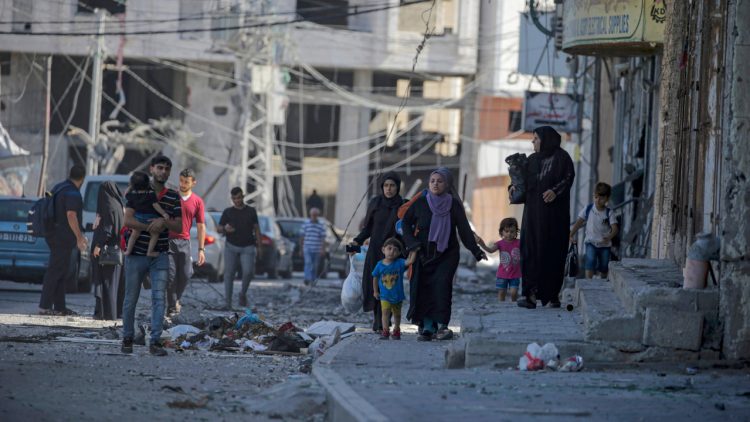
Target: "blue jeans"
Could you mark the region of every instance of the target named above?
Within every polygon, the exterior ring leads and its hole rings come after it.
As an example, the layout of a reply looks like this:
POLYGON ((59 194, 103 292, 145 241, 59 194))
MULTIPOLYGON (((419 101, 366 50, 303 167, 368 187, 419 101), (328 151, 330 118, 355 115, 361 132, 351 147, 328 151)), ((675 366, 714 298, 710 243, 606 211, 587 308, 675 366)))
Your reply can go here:
POLYGON ((226 241, 224 250, 225 268, 224 277, 225 295, 225 299, 228 305, 231 305, 234 279, 239 264, 242 270, 242 286, 241 295, 245 297, 250 283, 255 273, 256 249, 254 245, 243 247, 236 246, 226 241))
POLYGON ((496 288, 501 290, 505 290, 509 288, 513 289, 517 289, 520 287, 521 279, 519 278, 508 279, 500 278, 496 278, 496 288))
POLYGON ((584 244, 586 248, 585 261, 585 270, 590 271, 597 271, 601 273, 608 273, 608 264, 610 260, 611 247, 596 247, 589 243, 584 244))
POLYGON ((304 250, 304 280, 309 281, 313 281, 317 278, 318 274, 318 264, 320 257, 320 250, 314 250, 306 248, 304 250))
POLYGON ((151 302, 152 300, 150 337, 152 343, 158 343, 161 337, 165 307, 165 291, 167 283, 169 270, 169 257, 167 252, 161 252, 158 257, 129 255, 125 257, 125 294, 123 306, 123 337, 132 339, 134 335, 134 322, 136 305, 139 298, 142 281, 148 271, 151 281, 151 302))

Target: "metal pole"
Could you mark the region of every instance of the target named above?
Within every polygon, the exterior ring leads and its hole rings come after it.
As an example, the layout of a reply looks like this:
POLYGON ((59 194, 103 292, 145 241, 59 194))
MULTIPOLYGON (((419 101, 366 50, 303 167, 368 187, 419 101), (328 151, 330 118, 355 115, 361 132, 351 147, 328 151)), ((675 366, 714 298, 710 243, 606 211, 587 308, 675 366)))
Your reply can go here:
POLYGON ((273 215, 274 206, 273 201, 273 183, 274 179, 273 172, 273 127, 269 119, 271 111, 271 96, 273 88, 273 77, 276 73, 272 71, 270 80, 268 82, 265 94, 265 105, 266 113, 264 125, 264 146, 265 160, 264 185, 262 199, 262 212, 267 215, 273 215))
MULTIPOLYGON (((247 193, 248 177, 248 160, 250 136, 251 114, 251 109, 250 88, 246 86, 242 88, 243 98, 243 109, 244 119, 242 132, 240 165, 239 184, 245 194, 247 193)), ((246 81, 245 75, 248 70, 248 62, 238 54, 238 75, 240 80, 246 81)))
POLYGON ((42 153, 42 161, 39 181, 37 193, 37 196, 42 197, 44 194, 46 182, 47 163, 49 151, 49 139, 51 115, 51 79, 52 59, 52 55, 47 57, 46 76, 46 90, 45 113, 45 129, 42 153))
POLYGON ((103 36, 106 16, 106 11, 102 9, 95 9, 99 19, 99 23, 96 47, 94 51, 92 74, 92 82, 88 131, 90 138, 90 142, 87 146, 87 163, 86 167, 88 175, 93 175, 98 173, 98 163, 95 157, 94 147, 98 141, 98 137, 101 108, 101 100, 103 61, 104 40, 103 36))

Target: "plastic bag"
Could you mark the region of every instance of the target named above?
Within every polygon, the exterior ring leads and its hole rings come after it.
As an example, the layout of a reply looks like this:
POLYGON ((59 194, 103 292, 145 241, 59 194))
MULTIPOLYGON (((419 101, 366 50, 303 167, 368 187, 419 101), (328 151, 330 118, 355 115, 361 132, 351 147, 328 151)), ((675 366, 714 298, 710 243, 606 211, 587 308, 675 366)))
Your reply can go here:
POLYGON ((553 343, 547 343, 542 347, 535 343, 530 343, 527 347, 527 349, 523 356, 519 360, 519 370, 524 371, 532 371, 544 369, 549 362, 554 368, 559 357, 559 351, 553 343))
POLYGON ((575 355, 567 359, 559 369, 559 371, 564 372, 576 372, 580 371, 583 367, 583 359, 580 355, 575 355))
POLYGON ((356 271, 354 263, 354 258, 350 256, 350 271, 342 286, 341 295, 341 301, 342 305, 346 311, 351 313, 359 311, 362 306, 362 274, 356 271))
POLYGON ((505 161, 508 165, 508 172, 511 179, 511 185, 515 188, 510 196, 510 204, 520 204, 525 202, 526 188, 526 180, 525 180, 528 161, 527 155, 520 153, 516 153, 505 158, 505 161))
POLYGON ((200 332, 200 329, 190 325, 177 325, 166 331, 173 340, 174 340, 181 336, 191 334, 196 334, 200 332))
POLYGON ((235 329, 237 329, 241 328, 243 324, 248 323, 257 323, 261 322, 261 320, 258 316, 248 309, 245 310, 245 315, 239 319, 235 325, 235 329))
POLYGON ((578 255, 577 248, 576 244, 572 243, 571 242, 566 259, 565 270, 565 276, 577 278, 579 270, 578 261, 578 255))

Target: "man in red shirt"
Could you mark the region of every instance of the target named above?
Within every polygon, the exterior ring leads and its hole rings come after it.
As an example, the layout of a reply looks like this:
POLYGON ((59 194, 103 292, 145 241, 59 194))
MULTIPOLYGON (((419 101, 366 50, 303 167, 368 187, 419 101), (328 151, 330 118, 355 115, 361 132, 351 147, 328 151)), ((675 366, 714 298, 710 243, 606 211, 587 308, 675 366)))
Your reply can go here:
POLYGON ((181 307, 179 301, 193 272, 190 237, 190 232, 194 218, 196 222, 198 243, 198 266, 204 265, 205 259, 204 249, 205 243, 205 222, 204 203, 202 199, 191 191, 196 183, 195 174, 192 169, 186 168, 179 173, 179 189, 182 211, 182 231, 178 233, 170 232, 170 263, 167 296, 167 314, 179 313, 181 307))

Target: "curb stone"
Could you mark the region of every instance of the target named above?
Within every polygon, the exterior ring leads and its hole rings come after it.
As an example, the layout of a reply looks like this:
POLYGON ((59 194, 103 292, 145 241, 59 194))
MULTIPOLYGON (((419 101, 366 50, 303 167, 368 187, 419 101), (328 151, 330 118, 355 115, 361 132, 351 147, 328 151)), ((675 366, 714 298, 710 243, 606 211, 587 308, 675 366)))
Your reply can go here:
POLYGON ((327 420, 335 422, 346 421, 369 422, 385 422, 390 420, 381 413, 353 389, 346 382, 331 366, 337 354, 347 346, 355 336, 351 336, 342 340, 331 348, 313 364, 312 374, 326 391, 328 413, 327 420))

